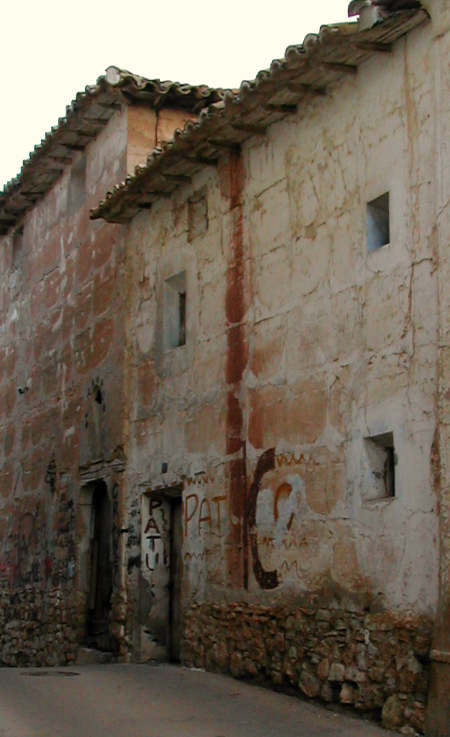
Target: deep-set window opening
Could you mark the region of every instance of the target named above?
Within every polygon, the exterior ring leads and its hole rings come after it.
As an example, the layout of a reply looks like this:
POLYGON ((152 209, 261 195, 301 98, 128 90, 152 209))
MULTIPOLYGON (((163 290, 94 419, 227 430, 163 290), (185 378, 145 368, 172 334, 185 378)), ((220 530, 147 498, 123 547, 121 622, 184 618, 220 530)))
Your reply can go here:
POLYGON ((180 292, 178 296, 178 336, 178 345, 184 345, 186 341, 186 292, 180 292))
POLYGON ((369 252, 377 250, 390 242, 390 220, 389 193, 388 191, 375 199, 367 203, 366 210, 367 244, 369 252))
POLYGON ((371 488, 367 496, 368 500, 393 498, 396 494, 396 469, 397 457, 395 452, 393 432, 387 432, 382 434, 371 436, 365 439, 367 453, 371 471, 372 478, 371 488))
POLYGON ((167 348, 175 348, 185 345, 186 341, 187 296, 186 287, 186 273, 183 271, 165 280, 164 309, 165 340, 167 348))

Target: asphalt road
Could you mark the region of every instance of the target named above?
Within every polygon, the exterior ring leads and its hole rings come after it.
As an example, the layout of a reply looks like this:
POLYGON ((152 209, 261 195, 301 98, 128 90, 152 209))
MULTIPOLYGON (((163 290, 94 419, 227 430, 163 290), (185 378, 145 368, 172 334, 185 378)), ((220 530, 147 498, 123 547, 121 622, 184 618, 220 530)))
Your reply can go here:
POLYGON ((298 699, 244 683, 225 676, 168 665, 136 665, 112 664, 36 669, 0 668, 0 737, 332 737, 386 737, 393 734, 360 719, 335 714, 325 709, 298 699))

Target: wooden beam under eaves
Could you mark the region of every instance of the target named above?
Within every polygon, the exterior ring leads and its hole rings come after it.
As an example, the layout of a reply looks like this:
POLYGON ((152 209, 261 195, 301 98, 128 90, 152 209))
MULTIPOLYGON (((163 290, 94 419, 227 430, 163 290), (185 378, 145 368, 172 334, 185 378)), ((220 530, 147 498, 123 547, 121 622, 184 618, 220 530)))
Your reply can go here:
POLYGON ((92 123, 92 126, 89 126, 89 128, 80 126, 80 128, 76 128, 74 131, 76 134, 85 138, 89 141, 96 137, 103 127, 104 127, 104 123, 100 124, 96 123, 92 123))
POLYGON ((208 144, 218 149, 222 149, 228 151, 236 151, 240 149, 240 144, 235 142, 228 141, 224 141, 213 139, 209 139, 208 144))
POLYGON ((122 106, 119 102, 111 102, 111 103, 96 101, 95 104, 102 108, 106 109, 107 110, 120 110, 122 106))
POLYGON ((159 172, 160 176, 161 176, 166 179, 173 182, 182 184, 183 183, 188 183, 191 181, 192 177, 185 175, 167 173, 163 172, 159 172))
POLYGON ((321 62, 322 66, 332 71, 348 74, 356 74, 358 69, 357 65, 351 64, 323 61, 325 62, 321 62))
POLYGON ((95 127, 99 126, 104 127, 104 126, 108 121, 108 119, 106 118, 91 117, 85 116, 84 121, 87 125, 93 124, 95 127))
POLYGON ((76 144, 64 143, 60 144, 69 150, 76 151, 83 151, 86 147, 86 145, 76 144))
POLYGON ((112 222, 118 224, 129 224, 133 218, 136 213, 132 212, 124 215, 119 214, 115 215, 109 215, 111 216, 105 215, 106 216, 101 215, 97 216, 100 218, 105 219, 109 222, 112 222))
POLYGON ((74 162, 73 161, 73 157, 60 153, 52 153, 50 157, 52 160, 66 164, 74 162))
POLYGON ((386 53, 391 53, 393 48, 391 43, 387 43, 370 41, 355 41, 354 45, 358 49, 377 52, 386 53))
POLYGON ((297 104, 281 104, 267 103, 263 106, 267 111, 277 113, 284 114, 297 113, 297 104))
POLYGON ((160 190, 147 190, 146 189, 145 194, 156 199, 157 198, 171 198, 173 193, 173 191, 160 190))
POLYGON ((214 157, 206 157, 194 154, 183 154, 183 158, 192 163, 197 164, 204 166, 217 166, 218 162, 218 159, 214 157))
POLYGON ((235 130, 239 131, 253 135, 265 135, 267 130, 267 126, 257 124, 234 122, 230 124, 235 130))
POLYGON ((48 171, 53 173, 53 172, 57 171, 58 172, 62 172, 66 168, 65 164, 61 163, 61 161, 49 156, 47 160, 45 165, 48 171))
POLYGON ((298 94, 325 96, 326 94, 326 86, 316 86, 311 84, 291 82, 287 84, 287 89, 291 92, 298 94))

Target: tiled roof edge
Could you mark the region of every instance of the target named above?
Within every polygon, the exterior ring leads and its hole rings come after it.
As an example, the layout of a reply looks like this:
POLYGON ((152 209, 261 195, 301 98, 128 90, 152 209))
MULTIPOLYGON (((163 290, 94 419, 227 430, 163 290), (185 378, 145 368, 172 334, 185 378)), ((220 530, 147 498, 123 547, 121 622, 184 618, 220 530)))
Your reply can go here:
POLYGON ((196 114, 205 106, 223 98, 224 90, 212 88, 206 85, 192 85, 146 78, 111 65, 94 85, 87 86, 83 91, 79 92, 66 108, 66 112, 35 147, 24 162, 18 175, 6 183, 0 193, 0 235, 5 233, 18 222, 25 212, 50 189, 76 151, 82 149, 95 137, 121 104, 143 101, 157 108, 165 104, 177 104, 196 114))
POLYGON ((92 219, 100 218, 119 223, 129 222, 140 209, 147 209, 156 198, 169 194, 206 164, 213 164, 227 147, 238 146, 251 136, 261 132, 296 109, 300 101, 307 104, 313 96, 325 94, 326 88, 347 74, 355 73, 359 64, 374 54, 389 52, 394 41, 428 19, 427 11, 414 9, 393 13, 384 21, 367 30, 359 31, 357 23, 344 23, 322 26, 318 34, 307 34, 302 44, 287 47, 284 58, 274 60, 269 69, 260 71, 253 81, 243 81, 236 93, 226 92, 222 101, 203 109, 197 122, 188 121, 183 129, 175 131, 173 139, 151 153, 145 166, 136 167, 135 172, 113 188, 90 214, 92 219))

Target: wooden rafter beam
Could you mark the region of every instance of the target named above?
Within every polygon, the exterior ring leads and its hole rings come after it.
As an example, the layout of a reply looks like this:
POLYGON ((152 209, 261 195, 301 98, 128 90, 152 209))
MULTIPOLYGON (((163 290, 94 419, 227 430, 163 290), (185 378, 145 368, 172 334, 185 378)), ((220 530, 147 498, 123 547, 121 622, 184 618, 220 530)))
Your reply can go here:
POLYGON ((287 87, 290 92, 302 94, 310 94, 320 96, 326 96, 326 86, 316 86, 311 84, 291 82, 292 83, 288 83, 287 87))
POLYGON ((267 130, 267 126, 262 125, 258 124, 250 124, 237 122, 235 123, 231 123, 232 127, 236 130, 254 135, 265 135, 267 130))
POLYGON ((391 53, 393 48, 391 43, 386 43, 370 41, 356 41, 355 44, 356 48, 363 50, 379 52, 384 53, 391 53))
POLYGON ((215 139, 208 139, 208 143, 212 146, 219 149, 223 149, 229 151, 235 151, 240 148, 240 144, 235 142, 227 141, 223 141, 215 139))
POLYGON ((164 178, 175 183, 188 183, 191 181, 192 177, 185 175, 166 173, 160 172, 160 175, 164 178))
POLYGON ((218 159, 213 157, 205 157, 200 155, 194 154, 184 154, 183 156, 186 160, 191 162, 191 163, 209 166, 216 166, 218 162, 218 159))
POLYGON ((324 61, 322 64, 325 68, 341 73, 352 74, 352 75, 356 74, 358 69, 357 65, 351 64, 324 61))
POLYGON ((297 104, 280 104, 268 103, 263 106, 267 111, 279 113, 284 114, 288 114, 297 112, 297 104))

